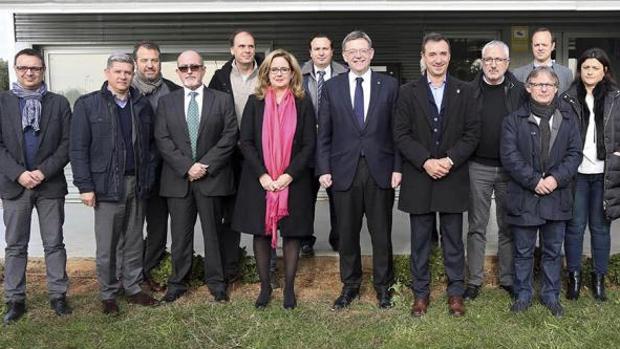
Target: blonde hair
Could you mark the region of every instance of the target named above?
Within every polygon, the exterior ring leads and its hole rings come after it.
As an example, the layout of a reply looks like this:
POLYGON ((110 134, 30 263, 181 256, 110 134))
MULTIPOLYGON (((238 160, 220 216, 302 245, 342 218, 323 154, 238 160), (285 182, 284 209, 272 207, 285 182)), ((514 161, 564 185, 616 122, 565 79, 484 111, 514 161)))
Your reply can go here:
POLYGON ((256 89, 256 95, 258 99, 264 99, 265 95, 270 84, 269 78, 270 70, 273 60, 278 57, 284 58, 288 63, 293 75, 291 79, 289 87, 296 98, 304 98, 303 79, 299 64, 295 57, 287 51, 280 49, 276 49, 267 55, 259 68, 258 75, 258 85, 256 89))

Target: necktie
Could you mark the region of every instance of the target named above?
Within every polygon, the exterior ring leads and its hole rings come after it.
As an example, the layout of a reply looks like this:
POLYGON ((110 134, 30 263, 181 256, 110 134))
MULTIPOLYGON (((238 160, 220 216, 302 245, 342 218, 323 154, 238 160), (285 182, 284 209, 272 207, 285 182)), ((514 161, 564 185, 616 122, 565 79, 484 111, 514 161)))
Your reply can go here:
MULTIPOLYGON (((320 109, 320 105, 322 97, 323 89, 325 81, 324 79, 325 71, 321 70, 317 72, 318 76, 317 87, 317 108, 318 109, 320 109)), ((317 113, 318 113, 318 111, 317 109, 317 113)))
POLYGON ((362 86, 363 78, 357 76, 356 81, 356 86, 354 98, 354 113, 358 121, 359 125, 363 128, 364 124, 364 96, 362 86))
POLYGON ((542 171, 546 171, 548 166, 547 162, 549 157, 551 132, 549 122, 552 115, 544 116, 540 118, 539 128, 540 128, 541 153, 540 155, 541 157, 542 171))
POLYGON ((199 122, 199 115, 198 104, 196 100, 197 92, 190 92, 190 100, 187 112, 187 123, 189 134, 192 152, 192 158, 196 161, 196 150, 198 134, 199 122))

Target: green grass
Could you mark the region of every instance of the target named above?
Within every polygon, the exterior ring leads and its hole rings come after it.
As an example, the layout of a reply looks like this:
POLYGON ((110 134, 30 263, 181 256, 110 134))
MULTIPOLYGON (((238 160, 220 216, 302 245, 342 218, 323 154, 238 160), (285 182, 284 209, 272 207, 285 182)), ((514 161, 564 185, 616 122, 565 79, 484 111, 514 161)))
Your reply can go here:
POLYGON ((121 315, 115 318, 101 314, 95 292, 74 296, 70 300, 75 310, 73 316, 58 319, 49 308, 45 293, 37 291, 28 300, 29 311, 24 319, 8 327, 0 328, 0 348, 295 348, 499 348, 616 348, 620 346, 620 291, 609 291, 610 300, 602 305, 595 303, 585 289, 583 298, 576 302, 563 301, 567 315, 560 319, 553 318, 543 306, 536 304, 526 313, 515 315, 509 312, 509 299, 503 291, 486 287, 477 300, 467 303, 466 317, 456 319, 448 315, 445 297, 439 296, 432 300, 428 315, 419 320, 409 316, 410 292, 396 298, 398 302, 395 308, 385 311, 379 310, 371 299, 357 300, 349 310, 334 312, 329 310, 332 299, 325 298, 320 301, 299 300, 299 307, 291 312, 281 309, 281 296, 276 296, 270 306, 261 312, 253 308, 253 292, 235 292, 229 304, 210 303, 202 289, 177 304, 148 309, 121 302, 121 315))

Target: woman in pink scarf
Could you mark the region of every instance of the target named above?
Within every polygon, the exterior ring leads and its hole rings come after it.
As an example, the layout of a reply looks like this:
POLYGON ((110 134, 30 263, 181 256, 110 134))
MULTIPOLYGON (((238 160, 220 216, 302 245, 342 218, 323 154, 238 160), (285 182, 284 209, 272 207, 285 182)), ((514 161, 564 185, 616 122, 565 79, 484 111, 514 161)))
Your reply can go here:
POLYGON ((275 50, 267 56, 259 69, 259 85, 255 94, 248 99, 242 118, 240 132, 240 146, 244 159, 233 221, 233 229, 254 235, 253 246, 262 288, 254 306, 264 308, 269 303, 272 293, 269 268, 271 248, 277 246, 278 234, 282 237, 285 277, 283 304, 285 309, 293 309, 296 305, 294 284, 301 239, 312 234, 313 215, 311 186, 313 178, 309 165, 314 153, 316 125, 313 107, 310 99, 304 97, 300 67, 294 56, 283 50, 275 50))

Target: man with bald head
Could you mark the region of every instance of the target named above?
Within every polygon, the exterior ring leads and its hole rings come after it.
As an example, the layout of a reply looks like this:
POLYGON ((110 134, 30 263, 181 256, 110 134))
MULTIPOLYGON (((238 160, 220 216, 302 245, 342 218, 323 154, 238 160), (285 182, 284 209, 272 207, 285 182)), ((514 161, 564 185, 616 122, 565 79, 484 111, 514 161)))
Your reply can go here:
POLYGON ((187 292, 187 279, 191 271, 194 226, 199 215, 204 240, 205 264, 205 281, 216 302, 228 302, 218 233, 222 228, 222 198, 235 192, 232 169, 230 160, 237 142, 238 130, 234 104, 230 95, 205 87, 203 83, 205 68, 201 55, 197 51, 189 50, 181 53, 177 60, 177 73, 184 87, 159 99, 155 125, 155 139, 163 160, 161 179, 160 195, 167 198, 171 221, 172 252, 173 271, 168 283, 168 290, 162 301, 169 303, 173 302, 187 292))

